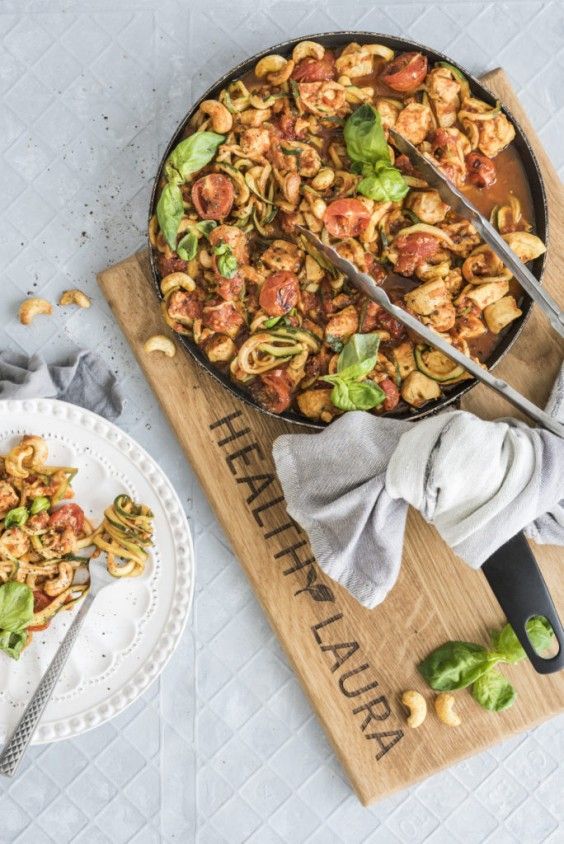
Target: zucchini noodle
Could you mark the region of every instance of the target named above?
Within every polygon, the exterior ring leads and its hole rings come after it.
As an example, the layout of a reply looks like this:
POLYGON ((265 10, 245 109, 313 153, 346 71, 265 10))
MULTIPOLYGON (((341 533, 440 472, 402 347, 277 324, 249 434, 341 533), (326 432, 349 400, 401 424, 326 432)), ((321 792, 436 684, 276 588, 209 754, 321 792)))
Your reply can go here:
POLYGON ((136 577, 143 573, 148 555, 147 549, 152 543, 152 526, 153 514, 149 508, 142 504, 137 504, 128 496, 123 494, 116 497, 112 505, 104 511, 104 520, 93 537, 93 543, 100 550, 106 552, 108 570, 114 577, 136 577), (119 560, 125 561, 120 565, 119 560))

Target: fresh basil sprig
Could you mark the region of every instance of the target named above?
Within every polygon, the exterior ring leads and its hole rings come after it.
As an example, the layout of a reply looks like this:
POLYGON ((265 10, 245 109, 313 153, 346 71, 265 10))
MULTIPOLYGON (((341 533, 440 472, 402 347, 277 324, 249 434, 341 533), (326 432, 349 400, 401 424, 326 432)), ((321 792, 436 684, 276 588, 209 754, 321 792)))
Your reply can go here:
POLYGON ((353 170, 364 175, 356 188, 359 193, 376 201, 401 201, 407 193, 409 188, 399 170, 392 165, 388 146, 378 111, 372 105, 364 103, 346 120, 343 132, 348 155, 353 163, 353 170))
POLYGON ((344 346, 337 361, 337 374, 323 376, 321 380, 333 385, 330 397, 333 404, 343 410, 369 410, 380 405, 385 399, 385 394, 375 382, 368 380, 363 380, 376 366, 379 343, 379 334, 355 334, 344 346))
MULTIPOLYGON (((433 651, 418 666, 420 672, 428 684, 437 691, 452 691, 472 686, 472 693, 477 702, 485 708, 492 711, 500 711, 512 705, 516 698, 516 693, 512 685, 495 667, 498 663, 514 664, 526 658, 526 654, 510 624, 506 624, 502 629, 491 633, 492 650, 473 643, 458 641, 449 641, 433 651)), ((526 625, 527 633, 533 647, 539 653, 549 650, 553 642, 554 633, 548 621, 540 615, 530 618, 526 625)))
POLYGON ((32 590, 27 584, 11 581, 0 586, 0 649, 14 659, 18 659, 26 642, 27 636, 26 629, 29 625, 33 617, 33 608, 34 602, 32 590))
POLYGON ((164 187, 159 198, 156 209, 157 218, 160 229, 163 234, 168 245, 174 252, 176 249, 177 234, 179 226, 184 213, 184 208, 182 192, 178 184, 174 182, 169 182, 164 187))
POLYGON ((196 256, 198 244, 198 237, 195 232, 188 232, 178 243, 176 250, 179 257, 183 260, 190 261, 196 256))
POLYGON ((238 268, 238 262, 229 245, 225 242, 221 242, 214 247, 214 253, 217 259, 216 262, 217 268, 220 275, 225 278, 230 279, 234 277, 238 268))
POLYGON ((30 508, 30 514, 35 515, 50 508, 51 502, 49 498, 45 496, 38 496, 34 498, 30 508))
POLYGON ((27 521, 29 516, 29 512, 25 506, 20 506, 9 511, 4 518, 4 527, 9 528, 15 526, 23 526, 27 521))

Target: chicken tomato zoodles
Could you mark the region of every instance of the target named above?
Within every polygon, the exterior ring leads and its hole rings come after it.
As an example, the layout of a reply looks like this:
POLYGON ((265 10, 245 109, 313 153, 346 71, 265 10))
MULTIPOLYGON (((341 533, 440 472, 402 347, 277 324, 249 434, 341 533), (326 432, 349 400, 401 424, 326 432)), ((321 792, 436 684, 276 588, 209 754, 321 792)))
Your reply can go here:
POLYGON ((421 52, 398 54, 380 44, 349 44, 337 52, 307 40, 296 45, 290 58, 272 54, 259 60, 253 73, 229 84, 216 99, 203 101, 191 120, 187 135, 167 158, 149 231, 159 273, 164 318, 172 330, 191 337, 211 362, 247 390, 265 408, 278 414, 291 408, 311 419, 329 422, 344 410, 361 409, 379 413, 391 411, 402 401, 415 409, 441 396, 444 389, 470 376, 438 351, 423 344, 387 312, 361 294, 294 229, 304 225, 387 288, 392 299, 465 353, 483 363, 506 327, 521 314, 518 288, 510 273, 467 220, 458 218, 394 148, 387 134, 392 126, 431 160, 486 213, 521 260, 531 261, 545 251, 542 241, 531 232, 532 212, 528 188, 518 156, 510 146, 516 132, 502 110, 473 97, 465 76, 444 61, 432 66, 421 52))
POLYGON ((45 630, 60 611, 72 609, 88 590, 88 580, 76 578, 77 572, 104 551, 109 573, 116 577, 133 577, 143 573, 148 555, 147 548, 152 542, 152 512, 144 504, 136 504, 128 495, 120 494, 105 511, 101 524, 95 529, 79 505, 68 501, 73 498, 72 481, 78 470, 72 467, 47 465, 48 447, 42 436, 26 436, 0 460, 0 650, 16 660, 31 642, 34 632, 45 630), (87 557, 79 555, 90 547, 87 557))

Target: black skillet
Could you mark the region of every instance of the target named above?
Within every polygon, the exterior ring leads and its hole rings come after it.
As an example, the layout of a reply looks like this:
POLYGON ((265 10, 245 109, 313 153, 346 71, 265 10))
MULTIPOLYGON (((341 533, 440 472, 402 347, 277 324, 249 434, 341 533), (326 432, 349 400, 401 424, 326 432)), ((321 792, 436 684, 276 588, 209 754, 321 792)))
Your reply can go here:
MULTIPOLYGON (((541 673, 551 673, 564 667, 564 631, 539 568, 522 532, 500 548, 483 565, 483 571, 496 597, 536 670, 541 673), (531 646, 525 631, 526 620, 535 615, 542 615, 549 620, 556 634, 560 648, 557 655, 549 659, 540 658, 531 646)), ((226 85, 251 71, 261 57, 274 53, 288 55, 296 44, 305 39, 317 41, 329 48, 337 48, 353 41, 360 43, 382 43, 397 52, 420 51, 427 55, 431 63, 446 61, 458 68, 468 78, 473 95, 495 106, 496 100, 480 82, 449 57, 410 40, 370 32, 342 31, 305 36, 284 42, 262 51, 233 68, 205 92, 184 117, 167 147, 159 166, 151 197, 150 217, 154 214, 159 186, 165 161, 173 148, 188 134, 189 121, 203 100, 216 97, 226 85)), ((526 172, 534 208, 535 232, 546 243, 548 226, 546 197, 541 173, 533 151, 522 129, 508 109, 503 107, 516 130, 514 144, 526 172)), ((302 426, 319 429, 326 427, 292 411, 277 415, 265 410, 248 393, 210 363, 200 348, 186 336, 177 336, 195 360, 234 395, 262 412, 302 426)), ((390 413, 389 417, 412 420, 433 414, 447 406, 458 402, 462 395, 474 387, 475 383, 462 383, 449 390, 448 394, 416 411, 404 409, 390 413)), ((488 359, 487 364, 490 369, 505 355, 522 330, 530 314, 532 302, 525 294, 520 307, 524 313, 507 331, 488 359)), ((155 288, 160 298, 159 278, 153 251, 149 243, 150 260, 155 288)), ((545 259, 543 254, 532 264, 532 271, 541 283, 545 259)))

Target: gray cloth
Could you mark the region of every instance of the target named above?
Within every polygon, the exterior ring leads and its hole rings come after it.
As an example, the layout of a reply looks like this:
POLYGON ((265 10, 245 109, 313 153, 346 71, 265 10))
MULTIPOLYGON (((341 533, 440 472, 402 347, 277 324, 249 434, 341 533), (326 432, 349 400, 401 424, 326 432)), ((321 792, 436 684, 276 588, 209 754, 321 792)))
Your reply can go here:
MULTIPOLYGON (((381 419, 363 412, 348 412, 318 435, 285 435, 275 440, 273 455, 286 498, 288 513, 306 530, 319 565, 332 578, 344 586, 362 604, 371 608, 382 602, 398 577, 408 504, 414 506, 463 560, 476 569, 499 547, 522 529, 538 543, 564 545, 564 440, 543 429, 532 428, 511 418, 488 423, 464 411, 446 412, 417 423, 381 419)), ((554 387, 546 410, 564 422, 564 367, 554 387)))
POLYGON ((29 358, 9 351, 1 351, 0 356, 0 399, 55 398, 72 403, 93 411, 110 420, 116 419, 122 412, 123 402, 115 377, 101 358, 89 351, 81 351, 71 356, 66 363, 58 365, 48 365, 40 355, 34 355, 29 358))

